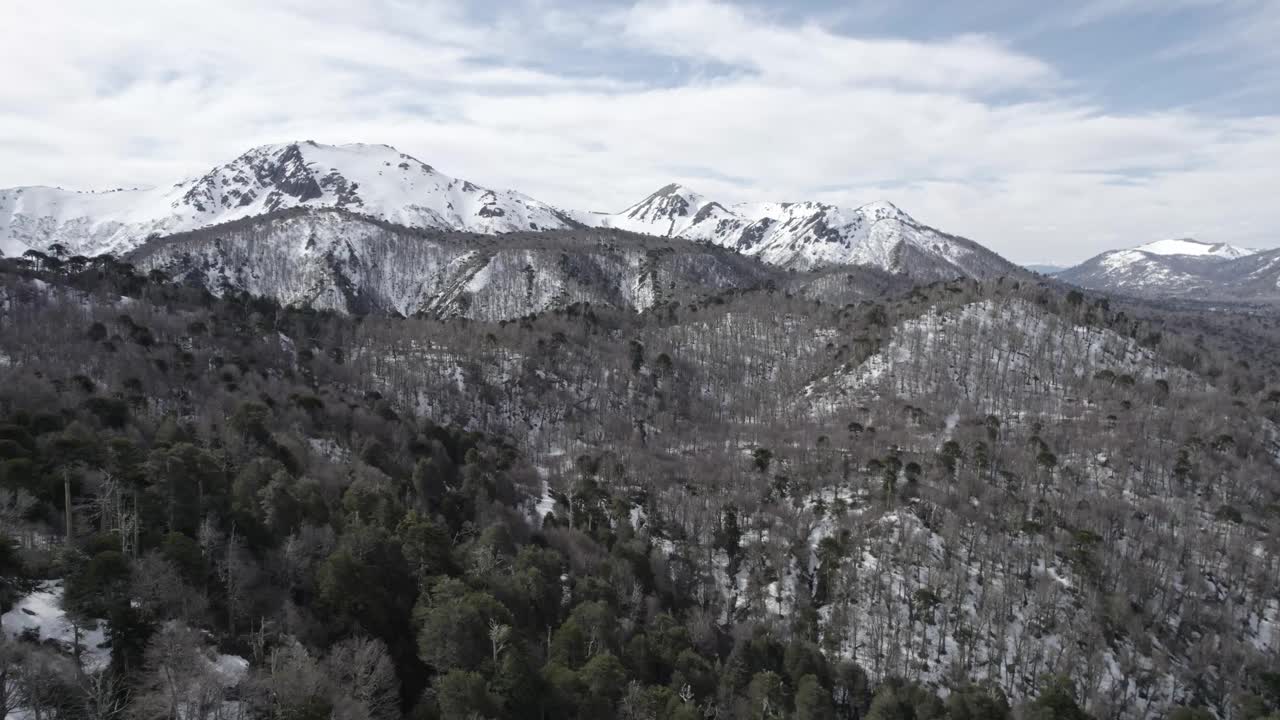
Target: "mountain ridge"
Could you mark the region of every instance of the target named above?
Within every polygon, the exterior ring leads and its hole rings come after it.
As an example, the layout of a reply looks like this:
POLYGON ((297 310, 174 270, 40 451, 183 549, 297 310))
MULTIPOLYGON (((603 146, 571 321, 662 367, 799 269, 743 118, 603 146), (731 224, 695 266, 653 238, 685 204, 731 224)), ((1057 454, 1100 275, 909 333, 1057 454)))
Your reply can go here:
POLYGON ((928 281, 958 277, 990 278, 1017 273, 1018 267, 975 242, 923 225, 889 201, 880 200, 850 209, 815 201, 723 204, 678 183, 670 183, 618 213, 575 213, 573 218, 585 224, 704 241, 738 250, 772 264, 803 270, 842 265, 866 265, 928 281), (909 258, 923 258, 928 271, 909 265, 909 258))
POLYGON ((203 287, 220 296, 232 290, 275 299, 284 305, 355 314, 449 317, 496 321, 517 318, 582 303, 640 312, 672 299, 693 300, 722 291, 752 288, 785 279, 782 271, 720 247, 686 241, 585 228, 552 232, 510 232, 500 239, 482 234, 406 227, 339 208, 296 207, 150 241, 123 256, 137 268, 203 287))
POLYGON ((334 207, 415 228, 501 233, 516 230, 569 228, 575 224, 555 208, 513 191, 491 189, 441 173, 431 166, 388 145, 353 144, 326 145, 305 141, 259 146, 197 177, 163 188, 87 193, 43 187, 0 188, 0 238, 7 239, 6 255, 23 248, 45 249, 55 243, 65 245, 71 254, 126 253, 150 238, 194 230, 292 207, 334 207))
POLYGON ((367 144, 326 145, 305 141, 259 146, 203 174, 168 187, 88 193, 39 186, 0 189, 0 251, 9 256, 59 245, 68 255, 125 254, 152 240, 296 207, 339 209, 410 228, 496 235, 519 231, 557 231, 589 226, 712 243, 787 269, 806 270, 845 265, 865 265, 927 281, 965 277, 984 279, 1019 273, 1021 269, 977 243, 926 226, 885 200, 850 209, 814 201, 724 204, 677 183, 670 183, 616 214, 560 209, 511 190, 493 190, 447 174, 390 146, 367 144))

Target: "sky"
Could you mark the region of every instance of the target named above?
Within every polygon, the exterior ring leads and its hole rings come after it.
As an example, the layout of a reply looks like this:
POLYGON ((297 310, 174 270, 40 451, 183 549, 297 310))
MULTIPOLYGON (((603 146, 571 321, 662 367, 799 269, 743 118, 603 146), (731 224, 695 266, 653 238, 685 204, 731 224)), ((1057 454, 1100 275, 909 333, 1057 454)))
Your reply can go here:
POLYGON ((449 174, 487 186, 513 188, 558 207, 619 211, 668 182, 679 182, 723 202, 814 199, 849 206, 887 199, 924 223, 976 240, 1015 261, 1072 264, 1102 251, 1174 236, 1266 248, 1280 246, 1280 26, 1280 0, 1080 0, 1058 3, 1006 0, 948 4, 931 0, 801 0, 790 2, 519 0, 455 3, 401 0, 115 0, 4 0, 0 52, 0 187, 39 184, 84 189, 164 185, 199 174, 257 145, 295 140, 388 143, 449 174))

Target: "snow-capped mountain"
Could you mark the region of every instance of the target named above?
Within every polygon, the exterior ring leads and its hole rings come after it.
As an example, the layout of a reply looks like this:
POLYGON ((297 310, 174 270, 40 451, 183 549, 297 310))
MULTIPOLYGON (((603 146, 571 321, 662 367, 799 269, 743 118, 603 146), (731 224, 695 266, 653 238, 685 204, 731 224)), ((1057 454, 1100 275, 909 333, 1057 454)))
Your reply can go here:
POLYGON ((709 242, 734 249, 776 265, 804 269, 850 264, 871 266, 923 280, 963 277, 987 278, 1016 272, 1015 266, 978 244, 925 226, 889 202, 877 202, 849 210, 820 202, 745 203, 726 206, 679 184, 667 185, 619 213, 576 213, 573 218, 585 224, 709 242))
POLYGON ((696 219, 701 219, 700 211, 709 206, 708 213, 714 213, 720 206, 707 198, 681 185, 673 183, 660 189, 643 200, 614 215, 591 213, 584 214, 579 219, 590 225, 601 227, 609 227, 658 236, 678 236, 692 225, 696 219))
POLYGON ((1225 244, 1212 244, 1190 239, 1171 239, 1152 242, 1135 248, 1105 252, 1058 274, 1057 279, 1086 288, 1147 297, 1174 296, 1205 299, 1268 300, 1280 296, 1274 260, 1275 251, 1262 252, 1225 244))
POLYGON ((153 240, 297 208, 337 210, 412 229, 492 234, 566 229, 586 226, 712 243, 784 268, 807 270, 842 265, 863 265, 925 281, 962 277, 989 278, 1023 271, 976 243, 927 227, 886 201, 848 209, 818 202, 750 203, 727 206, 674 183, 617 214, 566 211, 512 191, 491 190, 444 174, 391 146, 358 144, 331 146, 308 141, 258 147, 202 175, 165 188, 80 193, 42 186, 0 190, 0 251, 9 257, 58 245, 66 255, 126 254, 153 240))
POLYGON ((1200 257, 1210 259, 1235 259, 1253 254, 1257 251, 1223 243, 1211 244, 1188 238, 1153 241, 1133 249, 1133 251, 1162 256, 1181 256, 1200 257))
POLYGON ((465 231, 489 234, 519 230, 560 229, 574 224, 560 211, 516 192, 489 189, 444 174, 410 156, 385 145, 354 144, 331 146, 308 141, 257 147, 199 177, 165 188, 95 192, 79 192, 47 187, 24 187, 0 190, 0 250, 11 257, 30 248, 42 250, 61 243, 70 254, 124 253, 153 237, 174 234, 295 207, 338 208, 412 228, 465 231))

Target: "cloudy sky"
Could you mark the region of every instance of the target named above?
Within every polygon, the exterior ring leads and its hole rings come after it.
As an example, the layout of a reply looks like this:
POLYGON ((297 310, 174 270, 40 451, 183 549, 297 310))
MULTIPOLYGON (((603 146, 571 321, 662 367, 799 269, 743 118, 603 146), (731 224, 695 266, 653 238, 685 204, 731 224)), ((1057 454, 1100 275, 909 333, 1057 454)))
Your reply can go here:
POLYGON ((678 181, 723 201, 817 199, 849 205, 888 199, 926 223, 973 238, 1017 261, 1073 262, 1109 248, 1178 235, 1266 248, 1280 242, 1280 0, 1082 0, 1056 4, 1009 0, 946 4, 929 0, 816 0, 770 3, 658 0, 613 3, 548 0, 451 3, 402 0, 115 0, 6 0, 0 35, 0 186, 42 184, 88 189, 165 184, 201 172, 255 145, 288 140, 387 142, 447 173, 487 185, 515 188, 549 203, 584 209, 619 210, 667 182, 678 181))

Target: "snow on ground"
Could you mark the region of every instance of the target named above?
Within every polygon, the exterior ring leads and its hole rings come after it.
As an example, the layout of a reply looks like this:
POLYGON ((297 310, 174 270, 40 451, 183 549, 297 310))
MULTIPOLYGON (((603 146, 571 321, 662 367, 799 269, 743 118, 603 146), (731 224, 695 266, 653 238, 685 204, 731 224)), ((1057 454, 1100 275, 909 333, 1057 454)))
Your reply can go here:
POLYGON ((12 258, 21 256, 31 248, 15 239, 7 237, 0 237, 0 257, 7 257, 12 258))
POLYGON ((1145 258, 1141 252, 1133 250, 1125 250, 1121 251, 1117 251, 1106 254, 1101 260, 1101 264, 1109 270, 1124 269, 1135 263, 1143 261, 1145 258))
POLYGON ((550 484, 544 479, 543 484, 543 491, 535 506, 535 511, 534 520, 539 526, 548 513, 553 513, 556 503, 555 499, 551 494, 550 484))
POLYGON ((306 440, 310 448, 318 455, 332 462, 347 462, 350 458, 350 452, 344 447, 340 445, 335 441, 329 438, 313 437, 308 437, 306 440))
POLYGON ((938 443, 938 449, 941 449, 946 442, 952 439, 954 430, 960 419, 960 411, 957 409, 951 412, 945 419, 945 427, 942 435, 938 443))
MULTIPOLYGON (((0 629, 11 638, 34 635, 41 642, 54 641, 70 656, 75 638, 75 629, 68 619, 62 605, 64 588, 61 580, 43 582, 32 592, 19 600, 11 610, 0 617, 0 629)), ((80 628, 81 661, 86 671, 93 672, 106 669, 110 663, 110 649, 106 647, 106 622, 98 619, 91 628, 80 628)), ((250 664, 244 657, 218 653, 210 648, 203 651, 206 662, 223 688, 236 687, 248 674, 250 664)), ((7 720, 26 720, 24 712, 8 715, 7 720)), ((223 703, 225 708, 230 709, 233 703, 223 703)), ((237 716, 233 713, 224 717, 237 716)))
POLYGON ((245 658, 235 655, 217 654, 210 661, 210 665, 221 681, 224 687, 233 687, 239 684, 247 675, 249 668, 249 663, 245 658))
MULTIPOLYGON (((34 591, 17 602, 14 607, 0 618, 0 626, 5 634, 15 638, 25 634, 35 633, 40 640, 54 640, 70 654, 76 637, 76 628, 68 619, 62 607, 63 589, 62 580, 44 582, 34 591)), ((101 670, 110 663, 110 649, 102 646, 106 643, 105 621, 94 621, 91 628, 80 627, 79 634, 82 662, 87 670, 101 670)))

